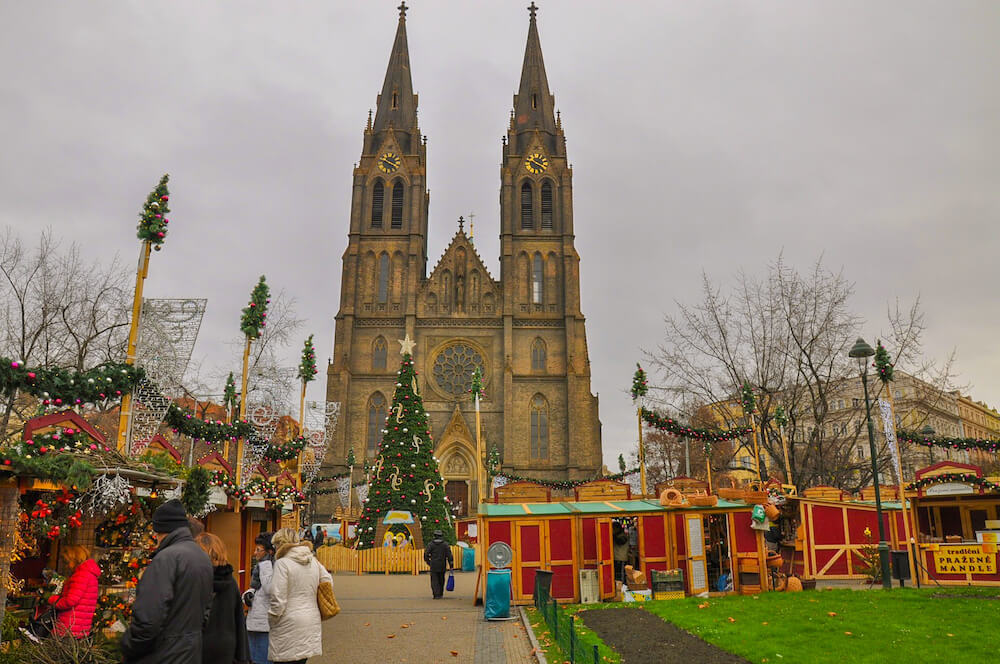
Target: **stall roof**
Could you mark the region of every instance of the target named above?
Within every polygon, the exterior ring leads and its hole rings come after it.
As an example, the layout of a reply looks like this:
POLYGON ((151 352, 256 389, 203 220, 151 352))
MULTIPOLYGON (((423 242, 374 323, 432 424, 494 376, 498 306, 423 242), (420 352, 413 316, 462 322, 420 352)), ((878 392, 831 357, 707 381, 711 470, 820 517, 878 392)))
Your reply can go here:
POLYGON ((735 502, 719 499, 717 505, 711 506, 664 507, 654 500, 627 500, 537 503, 516 503, 504 504, 484 503, 479 505, 479 516, 494 517, 533 516, 550 516, 576 514, 596 514, 619 515, 634 513, 665 512, 675 509, 694 510, 735 509, 743 508, 749 509, 753 506, 742 502, 735 502))

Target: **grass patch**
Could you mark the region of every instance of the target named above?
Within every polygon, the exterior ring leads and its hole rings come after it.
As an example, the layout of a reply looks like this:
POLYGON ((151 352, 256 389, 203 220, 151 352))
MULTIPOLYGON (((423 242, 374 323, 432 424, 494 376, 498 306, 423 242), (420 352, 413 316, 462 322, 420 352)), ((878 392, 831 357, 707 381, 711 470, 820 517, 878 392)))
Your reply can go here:
POLYGON ((996 650, 992 635, 1000 621, 1000 601, 992 600, 1000 591, 991 588, 931 589, 906 589, 888 591, 827 590, 801 593, 766 593, 759 595, 649 602, 639 606, 719 647, 755 662, 806 662, 812 664, 870 663, 939 661, 944 662, 979 662, 993 660, 996 650))
MULTIPOLYGON (((535 607, 525 607, 531 627, 534 632, 540 648, 544 654, 547 661, 552 663, 569 662, 569 654, 563 649, 553 636, 541 613, 535 607)), ((593 660, 593 646, 598 645, 600 662, 621 662, 620 656, 603 642, 595 633, 584 625, 581 620, 576 620, 576 627, 578 636, 576 662, 583 664, 590 664, 593 660)), ((567 613, 571 614, 585 607, 581 606, 573 606, 567 613)))

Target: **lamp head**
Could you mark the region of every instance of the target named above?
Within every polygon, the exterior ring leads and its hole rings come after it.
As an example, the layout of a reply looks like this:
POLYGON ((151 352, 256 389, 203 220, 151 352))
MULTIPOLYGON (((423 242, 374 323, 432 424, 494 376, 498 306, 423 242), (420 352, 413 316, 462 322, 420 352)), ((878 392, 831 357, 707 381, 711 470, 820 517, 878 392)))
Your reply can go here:
POLYGON ((929 424, 926 424, 920 431, 921 435, 928 437, 933 437, 936 433, 935 429, 929 424))
POLYGON ((867 358, 875 355, 875 351, 863 338, 859 337, 847 355, 852 358, 867 358))

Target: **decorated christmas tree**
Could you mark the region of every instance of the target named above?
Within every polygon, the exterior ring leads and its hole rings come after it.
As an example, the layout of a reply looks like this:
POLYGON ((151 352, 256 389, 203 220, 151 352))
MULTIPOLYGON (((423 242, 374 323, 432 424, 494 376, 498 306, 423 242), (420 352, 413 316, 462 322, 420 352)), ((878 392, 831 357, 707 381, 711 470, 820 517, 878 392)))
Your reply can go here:
POLYGON ((369 471, 369 493, 362 506, 362 514, 358 528, 359 548, 388 545, 405 545, 418 534, 420 539, 414 538, 413 546, 429 543, 435 530, 441 529, 447 542, 455 543, 455 536, 437 460, 433 457, 433 443, 426 413, 418 387, 417 374, 411 354, 413 344, 408 337, 401 342, 403 355, 392 402, 376 457, 369 471))

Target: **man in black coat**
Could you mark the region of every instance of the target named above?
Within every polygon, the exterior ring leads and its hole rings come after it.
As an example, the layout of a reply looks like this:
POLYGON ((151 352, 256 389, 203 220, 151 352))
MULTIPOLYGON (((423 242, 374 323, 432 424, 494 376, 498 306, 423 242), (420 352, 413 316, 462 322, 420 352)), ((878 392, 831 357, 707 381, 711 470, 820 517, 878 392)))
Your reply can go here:
POLYGON ((430 568, 430 580, 433 599, 440 599, 443 595, 446 569, 454 569, 453 557, 451 548, 443 539, 443 534, 441 530, 434 530, 433 539, 425 548, 424 559, 430 568))
POLYGON ((161 506, 153 513, 153 529, 160 542, 138 584, 131 622, 121 641, 121 649, 127 664, 202 664, 202 632, 213 591, 213 567, 207 554, 192 539, 183 505, 174 498, 161 506))

